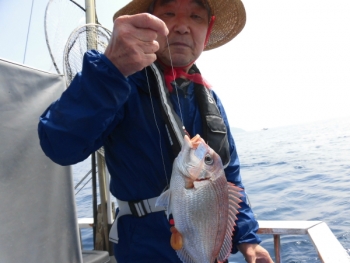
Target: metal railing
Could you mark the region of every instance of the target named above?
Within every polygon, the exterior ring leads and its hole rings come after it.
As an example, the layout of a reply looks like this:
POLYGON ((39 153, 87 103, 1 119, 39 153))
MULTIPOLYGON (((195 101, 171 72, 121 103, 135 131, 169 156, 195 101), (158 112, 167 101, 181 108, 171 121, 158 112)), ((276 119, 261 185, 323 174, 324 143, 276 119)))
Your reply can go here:
MULTIPOLYGON (((350 258, 346 251, 334 235, 326 223, 319 221, 266 221, 258 220, 260 228, 257 233, 262 234, 272 235, 274 240, 275 263, 282 263, 283 261, 281 257, 281 248, 280 239, 281 235, 308 235, 310 238, 318 254, 319 258, 322 263, 350 263, 350 258)), ((93 218, 78 218, 79 228, 89 228, 93 223, 93 218)))
POLYGON ((318 254, 320 260, 324 263, 350 263, 350 258, 343 246, 340 243, 329 228, 326 223, 319 221, 259 221, 259 227, 258 234, 266 234, 273 235, 275 256, 275 263, 282 263, 281 253, 280 236, 283 235, 308 235, 310 238, 318 254))

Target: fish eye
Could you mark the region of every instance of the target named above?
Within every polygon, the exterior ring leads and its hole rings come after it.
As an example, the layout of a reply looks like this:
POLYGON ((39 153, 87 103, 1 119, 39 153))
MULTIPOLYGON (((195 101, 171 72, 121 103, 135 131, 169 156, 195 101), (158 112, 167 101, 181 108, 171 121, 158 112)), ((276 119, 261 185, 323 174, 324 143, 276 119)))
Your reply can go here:
POLYGON ((204 159, 205 164, 210 165, 212 165, 214 161, 213 161, 212 157, 208 154, 207 154, 204 159))

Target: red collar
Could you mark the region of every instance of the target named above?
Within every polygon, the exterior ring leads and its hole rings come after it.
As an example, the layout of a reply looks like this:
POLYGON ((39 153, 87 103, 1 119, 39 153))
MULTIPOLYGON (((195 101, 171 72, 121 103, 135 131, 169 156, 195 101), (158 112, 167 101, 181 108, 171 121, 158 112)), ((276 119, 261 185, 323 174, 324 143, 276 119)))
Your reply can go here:
POLYGON ((172 68, 167 66, 164 70, 164 76, 166 85, 170 93, 171 91, 172 93, 173 89, 171 83, 178 78, 184 78, 190 80, 195 83, 200 84, 208 88, 212 87, 211 86, 206 80, 204 80, 200 73, 196 73, 190 74, 186 73, 182 67, 178 67, 172 68))

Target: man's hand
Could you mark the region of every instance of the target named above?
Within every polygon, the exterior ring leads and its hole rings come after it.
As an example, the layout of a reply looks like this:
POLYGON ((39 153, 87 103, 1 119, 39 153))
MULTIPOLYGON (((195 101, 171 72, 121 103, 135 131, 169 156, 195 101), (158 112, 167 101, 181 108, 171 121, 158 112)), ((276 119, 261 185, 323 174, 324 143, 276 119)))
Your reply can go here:
POLYGON ((246 262, 249 263, 273 263, 273 262, 268 252, 261 246, 257 244, 256 244, 243 243, 238 246, 238 248, 245 258, 246 262))
POLYGON ((169 32, 164 22, 158 18, 150 14, 143 13, 130 16, 121 16, 114 21, 114 26, 112 36, 104 54, 119 70, 122 74, 126 77, 140 70, 154 62, 156 60, 156 56, 155 52, 159 49, 159 43, 156 41, 158 34, 166 36, 169 32))

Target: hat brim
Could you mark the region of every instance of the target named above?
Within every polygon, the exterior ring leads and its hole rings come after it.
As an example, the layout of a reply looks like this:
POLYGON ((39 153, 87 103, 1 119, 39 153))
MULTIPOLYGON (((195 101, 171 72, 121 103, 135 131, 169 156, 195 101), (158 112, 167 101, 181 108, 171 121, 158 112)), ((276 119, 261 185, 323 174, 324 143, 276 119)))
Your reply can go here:
MULTIPOLYGON (((207 44, 204 50, 208 50, 216 48, 221 46, 232 40, 235 37, 241 32, 245 25, 246 19, 246 14, 244 6, 241 0, 207 0, 208 3, 211 9, 211 14, 215 16, 215 21, 207 44)), ((149 7, 154 0, 133 0, 114 14, 113 21, 118 17, 124 15, 132 15, 147 12, 149 7)))

